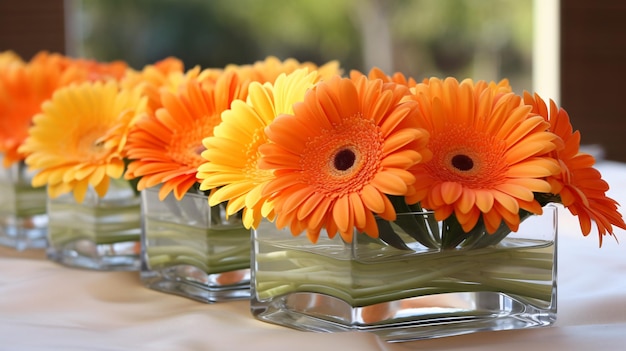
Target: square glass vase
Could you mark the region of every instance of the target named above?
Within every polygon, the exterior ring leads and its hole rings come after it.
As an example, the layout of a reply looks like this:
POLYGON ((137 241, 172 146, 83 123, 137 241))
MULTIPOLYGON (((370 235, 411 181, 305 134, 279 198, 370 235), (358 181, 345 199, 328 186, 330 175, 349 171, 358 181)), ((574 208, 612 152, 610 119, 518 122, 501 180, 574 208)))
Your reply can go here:
POLYGON ((376 333, 383 341, 395 342, 450 336, 477 332, 527 328, 551 325, 556 321, 557 273, 557 207, 546 206, 542 215, 529 217, 521 223, 519 230, 497 239, 485 233, 452 248, 437 247, 441 242, 441 224, 435 221, 433 213, 425 212, 398 214, 398 222, 383 222, 401 241, 374 239, 356 232, 352 243, 345 243, 338 234, 331 240, 322 232, 317 243, 313 244, 303 234, 294 238, 288 229, 279 230, 271 222, 263 221, 253 234, 251 313, 259 320, 300 330, 318 332, 360 331, 376 333), (413 227, 396 223, 430 223, 430 240, 415 240, 421 236, 409 234, 413 227))
POLYGON ((90 185, 83 203, 78 203, 71 192, 55 198, 48 198, 47 208, 49 219, 47 256, 51 260, 70 267, 102 271, 138 271, 140 266, 140 243, 141 223, 140 196, 131 186, 128 181, 121 179, 112 179, 108 191, 104 197, 100 197, 90 185))
MULTIPOLYGON (((27 171, 27 167, 24 162, 17 162, 7 168, 0 166, 0 245, 13 248, 19 251, 30 249, 44 249, 47 244, 47 233, 48 217, 46 211, 47 192, 45 187, 34 188, 31 184, 33 173, 27 171)), ((0 164, 4 159, 0 155, 0 164)))
POLYGON ((141 191, 143 223, 141 241, 142 246, 140 278, 145 287, 162 292, 180 296, 207 303, 250 298, 250 281, 251 231, 243 226, 240 215, 226 216, 224 205, 209 206, 207 196, 200 193, 188 192, 178 201, 171 193, 161 201, 158 195, 159 187, 153 187, 141 191))

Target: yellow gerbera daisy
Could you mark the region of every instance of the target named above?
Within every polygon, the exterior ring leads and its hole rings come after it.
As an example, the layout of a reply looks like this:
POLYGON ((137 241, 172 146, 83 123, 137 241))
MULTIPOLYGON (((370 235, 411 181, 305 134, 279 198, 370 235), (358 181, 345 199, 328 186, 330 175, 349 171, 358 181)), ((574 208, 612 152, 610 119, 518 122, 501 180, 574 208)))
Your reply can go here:
POLYGON ((41 113, 35 116, 27 138, 20 150, 28 155, 25 161, 29 169, 38 171, 32 182, 35 187, 47 185, 49 196, 54 198, 64 193, 72 191, 77 202, 82 202, 89 185, 93 186, 99 196, 104 196, 108 190, 110 178, 120 178, 124 171, 124 162, 122 158, 122 150, 125 138, 125 132, 136 116, 142 112, 146 103, 138 90, 130 91, 120 89, 115 81, 103 82, 89 82, 62 88, 56 91, 51 99, 43 104, 41 113))
POLYGON ((418 123, 429 131, 431 138, 427 147, 434 153, 431 162, 419 164, 413 169, 417 192, 406 199, 411 203, 421 202, 424 208, 434 210, 437 220, 444 220, 453 214, 466 232, 470 231, 482 216, 487 232, 494 233, 503 220, 511 230, 516 231, 520 223, 519 212, 520 208, 533 213, 542 213, 541 207, 534 198, 534 192, 550 193, 551 186, 544 178, 559 172, 559 165, 546 154, 555 149, 557 136, 548 131, 549 125, 543 118, 530 113, 530 107, 521 103, 521 97, 510 93, 503 93, 497 84, 475 84, 470 81, 459 82, 452 78, 442 80, 432 77, 427 84, 417 84, 414 97, 419 103, 418 123))
POLYGON ((394 220, 396 212, 387 195, 401 196, 412 193, 415 179, 408 170, 416 164, 430 157, 430 153, 424 148, 429 134, 416 126, 416 101, 401 102, 408 92, 408 87, 392 83, 383 83, 380 79, 369 80, 363 75, 354 80, 335 76, 329 80, 320 82, 305 97, 304 101, 295 105, 293 115, 281 115, 265 130, 270 142, 260 146, 262 157, 259 164, 260 168, 274 170, 275 178, 268 183, 262 193, 274 196, 277 228, 289 225, 293 234, 298 236, 304 229, 311 242, 316 242, 323 227, 331 238, 338 232, 346 242, 352 242, 354 228, 373 237, 379 236, 374 213, 387 220, 394 220))
POLYGON ((524 96, 525 103, 533 107, 532 112, 538 114, 550 123, 550 130, 563 140, 563 146, 550 153, 560 163, 561 172, 549 177, 548 181, 552 186, 552 193, 559 195, 562 203, 572 214, 578 216, 583 235, 587 236, 591 230, 591 222, 595 222, 598 230, 600 247, 604 235, 608 234, 613 235, 613 225, 626 230, 626 224, 617 209, 618 203, 605 195, 609 188, 608 183, 601 178, 600 172, 593 167, 595 160, 592 155, 580 152, 580 131, 573 131, 569 116, 563 108, 560 108, 551 100, 549 110, 544 101, 538 94, 532 95, 526 92, 524 96))
POLYGON ((247 228, 257 227, 263 216, 273 220, 273 207, 261 193, 264 186, 273 177, 271 171, 258 169, 257 164, 259 157, 258 146, 268 141, 263 131, 278 115, 293 112, 293 103, 303 100, 305 91, 313 86, 318 77, 316 70, 308 74, 308 69, 299 69, 288 75, 283 74, 278 77, 274 84, 254 82, 248 86, 248 101, 234 101, 230 109, 222 113, 222 123, 215 128, 213 136, 205 139, 203 143, 206 149, 201 155, 207 162, 199 166, 197 176, 201 181, 200 190, 218 189, 210 196, 209 203, 213 205, 228 200, 227 214, 231 215, 243 209, 243 223, 247 228))
POLYGON ((204 150, 202 143, 203 138, 213 135, 213 128, 221 122, 220 114, 229 107, 234 100, 245 99, 246 91, 235 73, 231 72, 223 74, 214 85, 202 85, 198 80, 190 80, 175 94, 164 90, 160 97, 164 107, 137 122, 130 133, 126 147, 128 158, 132 160, 125 175, 125 179, 141 178, 137 185, 139 191, 162 183, 159 195, 162 201, 172 190, 179 201, 197 181, 196 174, 198 166, 205 161, 199 154, 204 150))

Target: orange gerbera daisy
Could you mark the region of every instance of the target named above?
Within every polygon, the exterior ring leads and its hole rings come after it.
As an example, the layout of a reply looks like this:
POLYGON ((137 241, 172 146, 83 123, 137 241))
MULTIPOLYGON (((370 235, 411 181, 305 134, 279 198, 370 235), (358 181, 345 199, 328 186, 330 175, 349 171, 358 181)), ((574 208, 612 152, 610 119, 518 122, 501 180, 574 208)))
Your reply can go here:
POLYGON ((165 90, 161 94, 162 108, 138 121, 129 134, 127 146, 127 157, 132 160, 125 175, 126 180, 141 177, 137 185, 138 190, 162 184, 159 194, 161 201, 172 191, 179 201, 196 182, 197 167, 205 161, 199 154, 204 150, 202 143, 203 138, 213 135, 213 129, 221 121, 220 114, 229 107, 234 100, 245 99, 247 89, 241 85, 238 77, 233 71, 220 77, 214 85, 203 85, 198 81, 192 79, 183 86, 177 95, 165 90))
POLYGON ((34 117, 32 126, 29 131, 29 136, 19 150, 28 154, 25 160, 30 169, 38 171, 32 182, 35 187, 47 185, 49 197, 55 198, 64 193, 72 191, 77 202, 82 202, 89 186, 93 187, 100 197, 104 196, 108 190, 110 178, 120 178, 125 170, 122 152, 125 137, 124 132, 137 115, 143 112, 145 101, 138 90, 130 91, 120 89, 115 81, 103 82, 87 82, 62 88, 56 91, 51 99, 42 105, 42 112, 34 117))
POLYGON ((429 131, 431 138, 427 147, 434 153, 431 162, 419 164, 413 169, 416 180, 416 193, 406 198, 409 203, 421 202, 424 208, 434 210, 437 220, 444 220, 453 214, 466 232, 471 231, 482 216, 487 232, 494 233, 503 220, 511 230, 516 231, 520 223, 519 208, 538 214, 542 212, 542 208, 534 198, 534 192, 550 192, 551 186, 544 178, 559 172, 559 165, 546 154, 555 149, 557 136, 548 131, 549 125, 543 118, 530 114, 530 106, 521 104, 521 97, 511 93, 503 94, 496 86, 468 81, 459 82, 452 78, 442 80, 432 77, 427 84, 417 84, 414 97, 419 103, 419 125, 429 131))
MULTIPOLYGON (((400 72, 396 72, 390 76, 386 75, 379 67, 373 67, 366 76, 371 80, 376 79, 381 79, 385 82, 392 82, 410 87, 414 87, 417 83, 415 79, 410 77, 407 78, 404 74, 400 72)), ((350 77, 353 79, 365 74, 361 72, 353 69, 350 73, 350 77)))
POLYGON ((580 131, 574 131, 567 113, 564 109, 558 107, 551 99, 549 111, 543 99, 537 93, 533 96, 525 91, 524 98, 525 103, 532 106, 532 112, 538 114, 550 123, 550 130, 563 140, 563 146, 550 154, 560 163, 561 172, 547 178, 552 187, 552 193, 559 195, 562 203, 572 214, 578 216, 583 235, 587 236, 591 230, 592 220, 597 224, 600 247, 604 235, 608 234, 613 235, 613 225, 626 230, 626 224, 617 209, 619 205, 616 201, 606 196, 609 187, 608 183, 601 178, 601 173, 594 168, 595 160, 593 156, 579 151, 580 143, 580 131))
POLYGON ((201 155, 208 161, 198 168, 198 178, 202 180, 200 190, 218 189, 210 196, 209 204, 214 205, 228 200, 227 214, 231 215, 243 209, 243 223, 247 228, 257 227, 263 216, 273 220, 273 205, 266 201, 268 197, 261 194, 263 187, 273 176, 271 170, 260 170, 257 165, 260 156, 258 146, 268 141, 264 131, 277 115, 284 113, 293 113, 293 103, 303 100, 305 92, 313 86, 318 77, 317 71, 309 73, 307 69, 299 69, 288 75, 283 74, 278 77, 274 84, 254 82, 250 84, 247 101, 234 101, 230 109, 222 113, 222 123, 214 129, 214 136, 206 138, 204 142, 206 149, 201 155))
POLYGON ((41 103, 50 98, 55 90, 62 85, 66 84, 63 71, 62 58, 58 55, 50 55, 46 53, 40 53, 33 58, 32 62, 13 61, 4 65, 0 72, 0 152, 4 153, 4 166, 9 167, 15 162, 23 160, 26 155, 17 150, 28 135, 28 129, 35 114, 41 111, 41 103))
POLYGON ((94 60, 78 58, 69 58, 68 56, 66 69, 72 71, 71 73, 74 77, 73 80, 82 82, 87 81, 100 81, 115 80, 119 81, 123 79, 129 68, 126 62, 122 61, 102 62, 94 60))
POLYGON ((431 156, 425 147, 429 134, 415 125, 417 110, 415 101, 400 102, 408 92, 407 87, 361 76, 354 80, 335 76, 329 80, 320 82, 305 97, 304 101, 295 105, 293 115, 281 115, 265 130, 270 142, 260 146, 262 157, 258 166, 264 169, 273 169, 275 178, 267 184, 264 193, 275 195, 276 227, 281 228, 289 225, 293 234, 297 235, 304 230, 311 241, 316 242, 322 228, 326 228, 329 237, 333 237, 338 231, 346 242, 351 242, 355 228, 373 237, 378 237, 378 229, 374 213, 387 220, 395 220, 395 210, 387 195, 403 196, 412 192, 415 179, 408 169, 431 156))
POLYGON ((162 106, 160 99, 160 91, 164 88, 172 93, 176 93, 176 89, 183 84, 184 70, 184 66, 182 61, 174 57, 169 57, 153 64, 146 65, 141 71, 129 71, 121 82, 123 88, 130 89, 141 86, 142 91, 148 98, 148 107, 150 111, 155 111, 162 106))

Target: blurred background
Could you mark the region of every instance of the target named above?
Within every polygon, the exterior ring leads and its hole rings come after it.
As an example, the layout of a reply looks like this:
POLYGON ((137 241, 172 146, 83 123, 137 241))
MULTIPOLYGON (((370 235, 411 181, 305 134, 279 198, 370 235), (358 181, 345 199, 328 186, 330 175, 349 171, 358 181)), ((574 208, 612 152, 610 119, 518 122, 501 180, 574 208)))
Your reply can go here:
POLYGON ((210 0, 73 0, 66 2, 71 8, 72 50, 76 55, 109 60, 122 58, 136 68, 170 55, 180 57, 187 66, 220 67, 230 63, 249 63, 272 55, 282 58, 293 57, 301 61, 312 61, 319 64, 336 59, 347 69, 368 70, 375 65, 387 72, 400 71, 413 77, 442 76, 469 77, 492 80, 508 77, 519 89, 530 88, 532 59, 532 0, 449 0, 443 1, 421 0, 210 0))
POLYGON ((352 69, 367 71, 375 65, 388 73, 399 71, 418 80, 431 76, 497 80, 507 77, 516 92, 537 91, 545 98, 552 98, 567 109, 575 126, 582 131, 584 145, 598 145, 607 159, 626 161, 626 151, 621 134, 626 131, 626 118, 621 100, 621 78, 626 78, 626 43, 623 39, 626 32, 626 1, 618 0, 238 0, 20 0, 0 0, 0 50, 13 49, 26 59, 42 49, 104 61, 123 60, 136 69, 169 56, 179 57, 188 68, 198 65, 202 68, 251 63, 271 55, 284 59, 291 57, 320 64, 338 59, 346 72, 352 69))

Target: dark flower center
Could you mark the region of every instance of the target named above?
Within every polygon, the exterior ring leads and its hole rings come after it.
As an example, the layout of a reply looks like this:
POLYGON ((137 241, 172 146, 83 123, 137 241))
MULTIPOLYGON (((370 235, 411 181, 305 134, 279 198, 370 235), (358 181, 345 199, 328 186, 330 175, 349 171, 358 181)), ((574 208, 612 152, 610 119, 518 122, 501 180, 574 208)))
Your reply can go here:
POLYGON ((456 155, 452 158, 451 162, 453 166, 459 170, 464 171, 468 171, 472 169, 474 165, 473 161, 469 156, 460 154, 461 155, 456 155))
POLYGON ((193 147, 193 152, 198 155, 201 155, 202 152, 206 150, 207 149, 203 146, 205 145, 199 144, 201 145, 195 145, 197 146, 193 147))
POLYGON ((343 171, 347 170, 353 166, 355 162, 356 158, 355 154, 352 150, 348 149, 343 149, 335 155, 334 162, 334 167, 338 170, 343 171))

